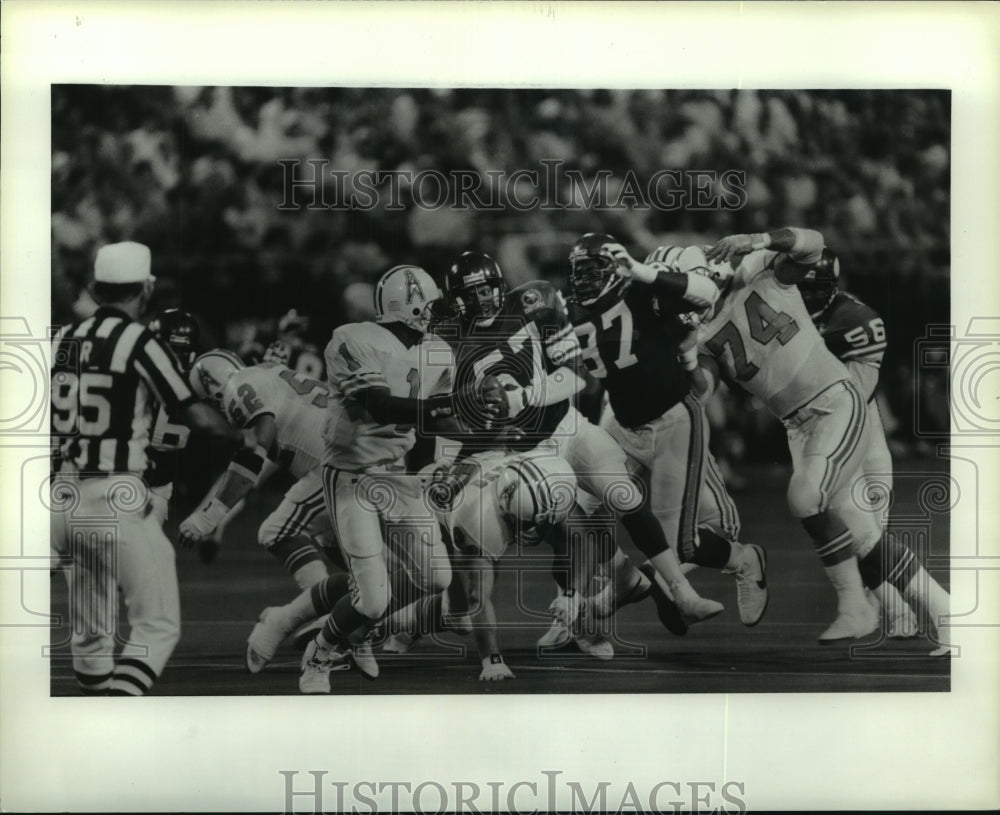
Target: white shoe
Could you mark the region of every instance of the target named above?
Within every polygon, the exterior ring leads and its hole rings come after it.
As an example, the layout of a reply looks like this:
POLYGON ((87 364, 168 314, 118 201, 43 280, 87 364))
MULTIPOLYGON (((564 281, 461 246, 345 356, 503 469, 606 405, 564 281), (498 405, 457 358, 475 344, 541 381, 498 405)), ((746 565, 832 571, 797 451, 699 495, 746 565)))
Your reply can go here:
POLYGON ((701 597, 686 580, 684 583, 676 582, 667 584, 680 611, 684 622, 688 625, 713 618, 724 611, 724 606, 716 601, 701 597))
POLYGON ((879 626, 879 617, 869 602, 865 602, 840 611, 836 619, 819 638, 820 644, 828 644, 844 640, 862 637, 876 630, 879 626))
POLYGON ((553 619, 550 627, 537 642, 538 647, 556 647, 566 644, 571 638, 570 628, 576 621, 579 615, 583 599, 578 592, 571 590, 567 592, 561 592, 552 602, 549 607, 549 612, 553 619))
POLYGON ((909 639, 917 636, 919 632, 917 617, 913 611, 907 604, 902 607, 887 611, 885 624, 886 636, 895 639, 909 639), (887 613, 892 611, 896 613, 887 613))
POLYGON ((745 544, 743 550, 743 559, 741 565, 734 573, 736 577, 738 606, 740 619, 743 625, 753 628, 762 618, 768 605, 769 597, 766 579, 766 554, 762 547, 752 544, 745 544))
POLYGON ((389 636, 383 645, 381 650, 385 653, 396 654, 402 655, 407 653, 420 638, 420 635, 412 635, 406 632, 401 632, 389 636))
POLYGON ((332 690, 329 676, 332 671, 348 670, 350 666, 345 653, 339 647, 327 651, 321 655, 317 655, 317 644, 314 638, 307 645, 300 663, 301 671, 299 682, 299 691, 304 694, 327 694, 332 690))
POLYGON ((483 668, 479 676, 479 681, 500 681, 517 678, 511 670, 503 661, 499 655, 494 655, 483 661, 483 668))
POLYGON ((353 646, 350 652, 351 658, 355 665, 362 674, 371 679, 378 678, 380 671, 379 666, 375 658, 370 640, 365 640, 353 646))
POLYGON ((582 652, 601 660, 612 660, 615 654, 612 642, 601 634, 598 633, 592 636, 582 635, 578 635, 574 638, 576 643, 582 652))
POLYGON ((549 629, 538 639, 537 646, 544 648, 552 648, 559 647, 566 644, 571 638, 571 634, 569 628, 558 620, 553 619, 549 629))
POLYGON ((268 607, 262 611, 248 639, 245 657, 245 664, 247 671, 253 674, 259 673, 273 658, 277 650, 288 634, 282 622, 282 616, 276 607, 268 607))

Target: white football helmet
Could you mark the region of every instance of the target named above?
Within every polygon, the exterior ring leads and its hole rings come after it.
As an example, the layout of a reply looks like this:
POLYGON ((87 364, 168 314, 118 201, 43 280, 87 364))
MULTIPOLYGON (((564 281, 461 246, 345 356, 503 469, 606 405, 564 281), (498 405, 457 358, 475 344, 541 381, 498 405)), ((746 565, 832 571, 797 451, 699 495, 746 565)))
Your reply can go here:
POLYGON ((560 456, 516 458, 505 466, 494 486, 500 510, 511 518, 524 524, 559 523, 566 520, 576 499, 577 481, 571 466, 560 456))
POLYGON ((421 332, 426 332, 430 319, 429 305, 442 297, 442 293, 434 280, 425 270, 413 265, 400 265, 392 268, 382 275, 375 288, 374 296, 375 322, 382 324, 393 322, 401 322, 421 332))
POLYGON ((189 375, 189 381, 194 393, 199 399, 210 402, 223 411, 223 390, 230 377, 246 366, 236 354, 222 349, 215 349, 198 356, 192 365, 189 375))

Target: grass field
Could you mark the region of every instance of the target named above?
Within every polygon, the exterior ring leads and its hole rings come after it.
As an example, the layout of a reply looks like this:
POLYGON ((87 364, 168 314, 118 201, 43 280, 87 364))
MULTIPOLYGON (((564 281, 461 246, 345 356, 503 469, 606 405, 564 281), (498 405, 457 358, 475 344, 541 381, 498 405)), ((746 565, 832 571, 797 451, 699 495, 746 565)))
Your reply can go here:
MULTIPOLYGON (((760 625, 748 630, 738 620, 734 578, 701 569, 690 576, 698 591, 727 605, 724 614, 692 628, 684 638, 673 636, 659 625, 650 599, 621 610, 615 623, 616 658, 601 662, 569 646, 556 653, 538 654, 534 643, 549 625, 545 613, 555 585, 544 571, 505 572, 497 589, 498 614, 507 624, 501 635, 505 659, 515 672, 517 681, 486 683, 477 681, 480 666, 472 640, 446 634, 437 641, 422 640, 407 656, 380 655, 380 678, 368 681, 355 670, 332 674, 334 694, 831 692, 840 691, 948 691, 950 686, 950 658, 928 656, 935 644, 924 635, 912 640, 883 640, 877 634, 849 645, 819 646, 817 636, 834 617, 835 597, 803 532, 789 516, 784 503, 785 471, 781 468, 758 467, 746 473, 748 488, 734 496, 742 515, 744 540, 764 545, 769 557, 770 606, 760 625)), ((183 620, 182 639, 153 693, 157 695, 297 695, 298 653, 289 642, 262 674, 248 675, 243 666, 244 644, 261 608, 291 600, 296 588, 279 564, 256 545, 256 528, 279 496, 267 491, 230 525, 215 562, 201 563, 194 551, 177 549, 183 620)), ((919 504, 922 489, 945 465, 920 461, 908 469, 927 476, 898 479, 893 515, 922 517, 919 504)), ((53 627, 52 696, 77 695, 66 645, 68 626, 53 627)), ((948 518, 939 514, 925 524, 930 549, 920 553, 947 588, 948 518)), ((66 584, 58 574, 52 581, 53 612, 66 622, 66 584)), ((519 559, 508 558, 504 566, 514 571, 519 559)))

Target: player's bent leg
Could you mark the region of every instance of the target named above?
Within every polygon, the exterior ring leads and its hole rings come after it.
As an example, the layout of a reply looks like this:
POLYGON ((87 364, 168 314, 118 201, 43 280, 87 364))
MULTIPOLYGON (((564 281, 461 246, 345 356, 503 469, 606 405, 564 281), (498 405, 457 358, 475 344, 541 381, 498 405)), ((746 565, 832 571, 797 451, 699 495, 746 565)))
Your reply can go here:
POLYGON ((258 531, 258 542, 263 547, 285 567, 300 589, 304 589, 321 581, 327 576, 327 570, 322 558, 312 539, 328 531, 331 525, 318 475, 314 471, 301 479, 287 492, 279 506, 264 520, 258 531))

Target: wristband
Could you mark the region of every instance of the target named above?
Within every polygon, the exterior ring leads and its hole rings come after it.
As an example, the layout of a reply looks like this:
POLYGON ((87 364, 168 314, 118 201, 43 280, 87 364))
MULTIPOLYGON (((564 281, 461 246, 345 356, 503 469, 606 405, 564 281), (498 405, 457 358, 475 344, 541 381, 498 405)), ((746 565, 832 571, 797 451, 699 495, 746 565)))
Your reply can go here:
POLYGON ((757 233, 751 236, 751 250, 759 250, 768 248, 771 244, 771 237, 769 233, 765 232, 766 233, 757 233))
POLYGON ((217 499, 212 498, 201 511, 202 515, 211 523, 216 526, 222 521, 231 509, 217 499))

